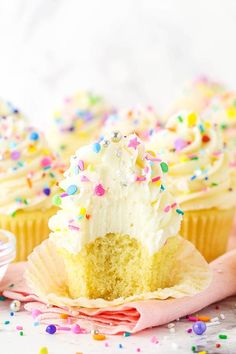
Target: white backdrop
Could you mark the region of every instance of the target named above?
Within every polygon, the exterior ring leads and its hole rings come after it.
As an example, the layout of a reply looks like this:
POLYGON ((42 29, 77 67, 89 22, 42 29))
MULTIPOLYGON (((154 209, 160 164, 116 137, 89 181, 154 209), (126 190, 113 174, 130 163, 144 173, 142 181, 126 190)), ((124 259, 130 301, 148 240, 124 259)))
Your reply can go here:
POLYGON ((46 121, 62 97, 80 88, 91 88, 106 95, 116 104, 123 105, 134 104, 138 102, 151 103, 159 110, 163 110, 184 81, 196 75, 206 73, 217 79, 222 80, 236 88, 236 0, 68 0, 0 0, 0 96, 7 98, 20 107, 37 125, 46 121))

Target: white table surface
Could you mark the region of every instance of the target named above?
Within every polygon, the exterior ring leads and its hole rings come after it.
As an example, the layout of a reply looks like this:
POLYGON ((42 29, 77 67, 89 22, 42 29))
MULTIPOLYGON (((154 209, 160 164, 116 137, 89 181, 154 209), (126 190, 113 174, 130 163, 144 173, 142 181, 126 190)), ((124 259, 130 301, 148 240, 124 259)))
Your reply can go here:
POLYGON ((236 354, 236 297, 225 300, 218 304, 219 309, 214 305, 201 311, 201 314, 214 317, 224 314, 225 319, 220 321, 220 325, 208 327, 206 332, 203 336, 198 336, 194 334, 189 334, 185 331, 191 327, 192 323, 184 319, 175 322, 175 333, 170 333, 170 330, 165 326, 144 331, 126 338, 121 335, 113 336, 107 336, 105 341, 95 341, 90 334, 75 334, 68 332, 58 332, 54 335, 50 335, 45 332, 46 325, 33 326, 34 321, 29 313, 23 311, 16 313, 14 317, 10 317, 9 301, 0 302, 0 354, 38 354, 41 347, 47 347, 49 354, 74 354, 78 353, 87 354, 95 354, 138 353, 137 349, 140 348, 140 353, 153 354, 151 353, 170 354, 183 354, 192 353, 191 349, 193 345, 197 346, 198 352, 204 351, 208 354, 236 354), (24 335, 20 336, 16 328, 17 325, 23 326, 24 335), (225 341, 218 338, 218 334, 226 334, 228 337, 225 341), (160 343, 155 344, 150 341, 154 335, 160 343), (222 344, 219 349, 215 348, 217 343, 222 344), (9 320, 11 324, 3 325, 6 320, 9 320), (122 348, 119 348, 119 344, 122 344, 122 348))

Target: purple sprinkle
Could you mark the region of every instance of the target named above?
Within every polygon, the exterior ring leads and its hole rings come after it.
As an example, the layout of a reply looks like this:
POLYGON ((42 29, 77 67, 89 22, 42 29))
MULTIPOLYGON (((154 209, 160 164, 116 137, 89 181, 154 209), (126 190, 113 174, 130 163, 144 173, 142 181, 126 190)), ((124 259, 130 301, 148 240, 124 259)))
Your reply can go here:
POLYGON ((187 142, 185 140, 181 139, 176 139, 174 143, 174 148, 175 146, 176 151, 180 151, 187 146, 187 142))
POLYGON ((20 153, 19 151, 12 151, 11 155, 11 159, 14 160, 18 160, 19 159, 21 154, 20 153))

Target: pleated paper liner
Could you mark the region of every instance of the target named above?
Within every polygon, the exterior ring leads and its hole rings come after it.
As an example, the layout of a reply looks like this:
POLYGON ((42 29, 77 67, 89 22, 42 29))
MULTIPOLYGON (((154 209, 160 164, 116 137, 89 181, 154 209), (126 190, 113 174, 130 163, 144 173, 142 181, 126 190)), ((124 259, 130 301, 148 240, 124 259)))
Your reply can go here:
POLYGON ((124 298, 120 298, 110 301, 105 300, 101 298, 95 299, 82 298, 71 299, 69 294, 67 277, 63 260, 52 241, 48 239, 35 249, 28 259, 27 269, 25 274, 26 280, 31 289, 43 302, 54 305, 59 307, 74 308, 84 307, 89 308, 102 308, 110 306, 115 306, 134 301, 152 299, 156 299, 179 298, 185 296, 191 296, 204 290, 209 284, 211 280, 211 275, 208 265, 204 259, 191 243, 176 235, 175 239, 176 245, 173 257, 169 257, 166 263, 164 258, 160 271, 171 279, 172 286, 168 288, 160 288, 153 292, 131 296, 124 298))
POLYGON ((0 229, 4 229, 9 231, 15 235, 16 239, 16 257, 15 261, 26 261, 28 256, 33 250, 39 244, 48 237, 49 233, 48 222, 49 218, 57 212, 57 208, 53 207, 47 210, 29 211, 19 211, 14 217, 12 216, 0 214, 0 229))
POLYGON ((227 248, 228 240, 232 229, 234 216, 235 216, 235 208, 231 209, 221 210, 217 209, 203 210, 189 211, 185 212, 181 227, 181 236, 192 242, 195 246, 205 258, 209 262, 217 258, 226 252, 227 248))

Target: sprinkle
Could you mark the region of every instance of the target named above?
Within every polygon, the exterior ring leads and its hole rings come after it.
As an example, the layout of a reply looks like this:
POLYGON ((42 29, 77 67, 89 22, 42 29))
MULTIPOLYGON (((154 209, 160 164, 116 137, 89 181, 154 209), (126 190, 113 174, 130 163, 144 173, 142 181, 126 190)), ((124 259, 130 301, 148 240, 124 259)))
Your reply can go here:
POLYGON ((183 119, 181 115, 177 116, 177 118, 181 124, 183 121, 183 119))
POLYGON ((5 301, 6 299, 6 297, 2 295, 0 297, 0 301, 5 301))
POLYGON ((10 321, 6 320, 5 322, 4 320, 4 325, 6 325, 10 324, 10 321))
POLYGON ((10 316, 13 317, 14 316, 14 312, 10 312, 10 316))
POLYGON ((16 331, 17 329, 18 331, 23 330, 23 326, 21 326, 17 325, 16 327, 16 331))
POLYGON ((206 135, 203 135, 202 138, 202 142, 205 143, 209 142, 210 141, 210 137, 206 135))
POLYGON ((21 155, 20 152, 15 150, 16 151, 12 151, 11 154, 11 159, 14 160, 18 160, 19 159, 21 155))
POLYGON ((141 181, 139 182, 143 181, 146 181, 146 177, 144 176, 137 176, 136 179, 136 181, 141 181))
POLYGON ((196 179, 197 177, 198 176, 194 175, 190 177, 191 182, 192 181, 196 179))
POLYGON ((192 327, 193 330, 195 334, 200 335, 201 335, 205 332, 207 327, 206 326, 205 322, 199 321, 198 321, 194 323, 192 327))
POLYGON ((207 323, 207 327, 211 327, 215 326, 220 325, 220 322, 218 321, 213 321, 215 322, 211 322, 207 323))
POLYGON ((152 178, 152 180, 151 180, 153 183, 158 181, 162 178, 159 176, 152 178))
POLYGON ((67 191, 66 191, 68 195, 74 195, 78 190, 77 186, 75 185, 70 185, 67 189, 67 191))
POLYGON ((46 331, 47 333, 52 335, 56 333, 57 329, 55 325, 51 324, 52 325, 48 325, 46 328, 46 331))
POLYGON ((129 332, 124 332, 123 336, 126 337, 132 336, 131 335, 131 333, 129 332))
POLYGON ((220 317, 223 321, 225 319, 225 315, 221 313, 220 316, 220 317))
POLYGON ((129 141, 128 147, 134 148, 136 150, 138 145, 141 143, 137 140, 137 137, 134 138, 129 141))
POLYGON ((103 184, 99 184, 95 187, 94 192, 97 196, 103 196, 105 194, 105 190, 103 186, 101 185, 103 184))
POLYGON ((181 215, 184 215, 184 212, 180 209, 176 209, 176 212, 181 215))
POLYGON ((62 314, 64 313, 60 314, 60 316, 58 316, 62 319, 68 319, 69 315, 67 314, 62 314))
POLYGON ((117 346, 121 349, 124 347, 122 346, 124 345, 120 344, 117 346))
POLYGON ((84 169, 84 162, 81 160, 78 161, 78 166, 81 171, 85 170, 84 169))
POLYGON ((176 151, 180 151, 186 147, 188 145, 186 141, 182 139, 178 138, 180 139, 176 139, 174 143, 174 148, 175 146, 176 151))
POLYGON ((43 189, 43 193, 47 196, 48 196, 52 193, 51 192, 50 188, 47 187, 43 189))
POLYGON ((76 324, 72 326, 71 330, 74 334, 78 334, 81 333, 81 327, 77 324, 76 324))
POLYGON ((195 322, 198 320, 197 317, 192 316, 188 316, 188 321, 195 322))
POLYGON ((56 330, 65 331, 70 331, 71 329, 72 328, 68 327, 63 326, 65 327, 61 326, 56 328, 58 329, 56 330))
POLYGON ((61 197, 58 195, 54 195, 52 199, 52 203, 56 206, 60 206, 61 204, 61 197))
POLYGON ((80 177, 82 178, 80 179, 82 183, 83 182, 89 182, 90 180, 84 175, 80 177))
POLYGON ((24 334, 23 331, 20 331, 19 334, 21 336, 25 335, 24 334))
POLYGON ((102 341, 106 339, 106 336, 102 334, 94 334, 93 337, 93 339, 98 341, 102 341))
POLYGON ((220 348, 221 346, 221 344, 220 343, 216 343, 216 348, 220 348))
POLYGON ((175 324, 173 323, 169 323, 167 326, 168 329, 174 328, 175 326, 175 324))
POLYGON ((36 327, 39 326, 40 323, 38 322, 34 322, 33 325, 34 326, 36 327))
POLYGON ((96 144, 95 142, 92 146, 92 148, 95 153, 99 153, 101 149, 101 145, 100 144, 96 142, 96 144))
POLYGON ((30 140, 37 141, 39 138, 39 134, 36 132, 31 132, 30 136, 30 140))
POLYGON ((47 347, 42 347, 41 349, 40 347, 39 354, 48 354, 48 351, 47 347))
POLYGON ((161 168, 163 173, 167 173, 168 171, 168 166, 165 162, 161 162, 160 165, 161 168))
POLYGON ((219 339, 227 339, 229 337, 227 335, 223 334, 219 334, 219 339))
POLYGON ((187 333, 192 333, 192 328, 188 328, 190 329, 187 329, 187 333))
POLYGON ((197 119, 197 117, 195 113, 190 113, 187 118, 188 127, 194 127, 192 126, 196 125, 197 119))
POLYGON ((74 225, 69 224, 68 227, 70 230, 75 231, 79 231, 80 229, 80 228, 74 225))
POLYGON ((45 169, 51 166, 51 159, 48 157, 44 157, 41 161, 41 166, 45 169))
POLYGON ((170 211, 171 207, 169 204, 168 207, 167 205, 164 209, 164 213, 165 211, 166 213, 170 211))
POLYGON ((193 345, 191 349, 194 354, 196 350, 196 349, 195 345, 194 347, 193 345))
POLYGON ((151 343, 155 344, 159 343, 159 342, 156 336, 153 336, 150 341, 151 341, 151 343))
POLYGON ((198 316, 197 318, 199 321, 208 322, 210 321, 210 317, 208 316, 198 316))
POLYGON ((139 348, 136 349, 137 352, 141 352, 141 349, 139 348))
POLYGON ((198 354, 207 354, 207 352, 205 351, 200 351, 202 352, 198 352, 198 354))

